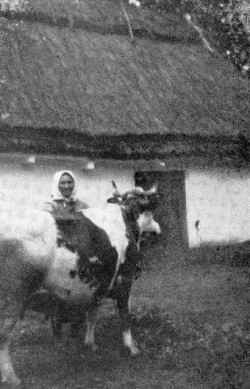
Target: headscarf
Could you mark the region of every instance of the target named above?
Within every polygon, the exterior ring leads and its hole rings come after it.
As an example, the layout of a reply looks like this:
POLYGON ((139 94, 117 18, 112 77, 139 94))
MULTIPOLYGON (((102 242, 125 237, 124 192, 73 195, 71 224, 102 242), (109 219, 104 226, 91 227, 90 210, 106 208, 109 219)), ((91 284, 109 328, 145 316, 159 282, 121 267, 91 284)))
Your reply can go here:
POLYGON ((65 200, 64 196, 62 194, 59 189, 59 182, 62 176, 65 174, 69 175, 73 180, 74 184, 74 187, 71 196, 69 200, 75 200, 76 198, 76 191, 77 193, 76 186, 76 180, 75 176, 72 171, 68 170, 63 170, 56 172, 53 177, 52 186, 51 196, 53 200, 65 200))

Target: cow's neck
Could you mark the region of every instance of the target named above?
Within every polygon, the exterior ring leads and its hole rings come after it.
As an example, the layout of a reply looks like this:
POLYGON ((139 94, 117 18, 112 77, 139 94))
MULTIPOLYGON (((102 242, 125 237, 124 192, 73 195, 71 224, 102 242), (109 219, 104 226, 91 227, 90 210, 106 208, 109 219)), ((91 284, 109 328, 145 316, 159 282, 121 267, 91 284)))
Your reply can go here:
POLYGON ((126 233, 129 240, 131 242, 137 243, 137 242, 139 238, 139 229, 137 224, 137 220, 133 214, 131 211, 131 213, 126 210, 127 209, 122 209, 122 215, 125 223, 126 229, 126 233))

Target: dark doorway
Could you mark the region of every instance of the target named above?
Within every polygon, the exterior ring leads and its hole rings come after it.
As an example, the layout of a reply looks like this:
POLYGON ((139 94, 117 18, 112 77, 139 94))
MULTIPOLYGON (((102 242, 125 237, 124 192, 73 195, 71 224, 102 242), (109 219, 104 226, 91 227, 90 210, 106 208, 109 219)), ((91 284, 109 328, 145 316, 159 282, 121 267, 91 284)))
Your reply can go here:
POLYGON ((135 185, 143 187, 145 189, 149 189, 154 184, 158 184, 158 191, 161 197, 160 204, 154 214, 156 220, 160 223, 162 230, 162 241, 164 245, 171 247, 185 248, 187 244, 186 210, 185 187, 185 176, 183 171, 170 171, 168 172, 150 171, 135 172, 135 185))

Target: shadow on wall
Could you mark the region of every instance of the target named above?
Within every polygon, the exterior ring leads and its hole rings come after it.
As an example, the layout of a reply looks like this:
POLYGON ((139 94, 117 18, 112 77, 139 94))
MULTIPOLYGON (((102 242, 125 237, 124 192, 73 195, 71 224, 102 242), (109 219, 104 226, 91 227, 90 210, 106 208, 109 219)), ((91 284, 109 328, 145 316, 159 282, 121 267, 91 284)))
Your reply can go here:
POLYGON ((210 243, 202 244, 198 247, 188 249, 187 258, 190 262, 191 261, 203 263, 224 263, 233 266, 250 266, 250 240, 242 243, 234 243, 222 245, 217 245, 210 243))

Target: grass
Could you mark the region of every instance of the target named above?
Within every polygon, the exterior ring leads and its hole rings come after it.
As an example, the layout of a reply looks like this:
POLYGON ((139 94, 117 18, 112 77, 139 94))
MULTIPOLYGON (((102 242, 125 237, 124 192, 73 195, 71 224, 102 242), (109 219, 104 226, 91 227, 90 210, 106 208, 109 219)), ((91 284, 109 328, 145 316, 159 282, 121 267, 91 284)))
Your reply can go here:
POLYGON ((51 389, 67 388, 72 389, 85 388, 128 389, 190 389, 248 389, 250 380, 249 370, 250 328, 249 305, 249 283, 250 271, 249 267, 232 267, 224 263, 217 264, 201 261, 197 263, 187 256, 178 255, 174 257, 171 252, 161 247, 157 247, 148 251, 144 259, 144 270, 142 275, 134 284, 132 296, 132 329, 142 352, 136 359, 131 359, 120 353, 120 329, 119 320, 110 301, 102 309, 102 314, 97 327, 97 341, 100 351, 96 354, 89 354, 83 347, 84 330, 79 339, 73 340, 67 336, 67 327, 62 341, 54 341, 48 323, 42 322, 36 314, 30 313, 23 324, 21 330, 13 346, 14 361, 20 376, 24 379, 25 387, 32 389, 46 388, 51 389))

